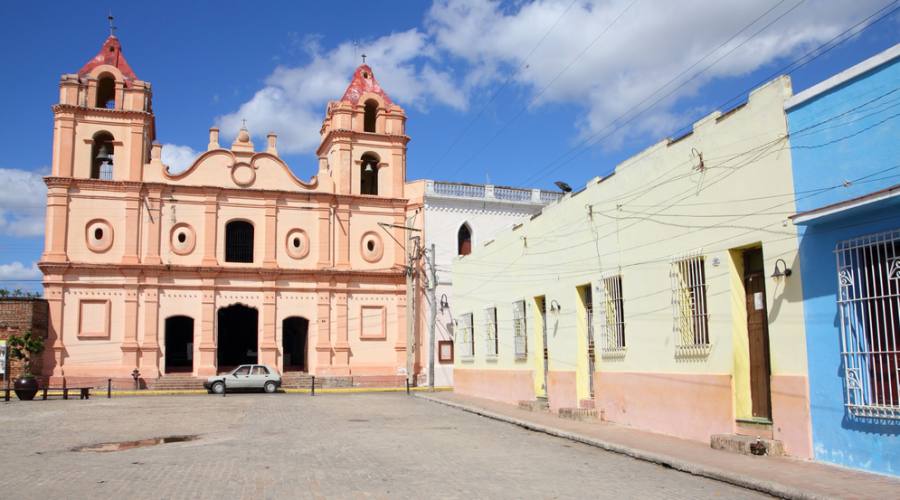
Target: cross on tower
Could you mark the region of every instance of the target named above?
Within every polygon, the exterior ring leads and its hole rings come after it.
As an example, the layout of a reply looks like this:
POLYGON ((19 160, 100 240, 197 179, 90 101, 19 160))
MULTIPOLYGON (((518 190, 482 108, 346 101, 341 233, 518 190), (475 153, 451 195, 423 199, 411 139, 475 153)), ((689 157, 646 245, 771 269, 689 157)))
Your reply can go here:
POLYGON ((245 129, 246 129, 246 119, 242 119, 242 128, 245 129))
POLYGON ((110 32, 110 36, 114 36, 115 31, 117 28, 113 25, 114 18, 110 11, 109 11, 107 19, 108 19, 109 28, 110 32))
POLYGON ((366 60, 366 56, 367 57, 365 53, 364 53, 361 55, 363 64, 365 64, 366 60))

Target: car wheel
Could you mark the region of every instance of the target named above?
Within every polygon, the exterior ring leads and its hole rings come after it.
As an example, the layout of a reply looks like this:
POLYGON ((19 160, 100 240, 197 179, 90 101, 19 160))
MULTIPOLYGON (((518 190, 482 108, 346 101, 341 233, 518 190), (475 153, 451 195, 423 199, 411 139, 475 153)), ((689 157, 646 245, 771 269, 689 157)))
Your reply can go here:
POLYGON ((212 384, 211 389, 213 393, 218 394, 223 394, 225 390, 225 386, 223 382, 216 382, 212 384))
POLYGON ((263 388, 266 393, 272 393, 276 392, 276 384, 273 382, 269 381, 264 384, 264 388, 263 388))

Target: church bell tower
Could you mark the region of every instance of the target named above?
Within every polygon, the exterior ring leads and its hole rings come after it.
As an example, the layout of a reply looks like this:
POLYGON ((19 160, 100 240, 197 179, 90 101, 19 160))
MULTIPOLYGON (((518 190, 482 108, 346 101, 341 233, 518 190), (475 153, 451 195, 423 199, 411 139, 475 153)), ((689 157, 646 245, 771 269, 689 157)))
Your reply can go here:
POLYGON ((370 67, 363 63, 355 71, 351 82, 340 100, 328 103, 321 131, 321 143, 317 151, 320 163, 320 170, 326 169, 334 181, 336 194, 343 194, 403 198, 406 173, 406 147, 409 139, 405 134, 406 115, 401 107, 393 103, 376 79, 370 67))
POLYGON ((111 34, 103 44, 99 52, 76 73, 63 75, 60 82, 59 103, 54 106, 54 130, 52 176, 111 181, 141 181, 143 164, 149 161, 150 146, 155 138, 155 123, 152 111, 152 97, 150 83, 139 80, 125 58, 119 39, 111 34))

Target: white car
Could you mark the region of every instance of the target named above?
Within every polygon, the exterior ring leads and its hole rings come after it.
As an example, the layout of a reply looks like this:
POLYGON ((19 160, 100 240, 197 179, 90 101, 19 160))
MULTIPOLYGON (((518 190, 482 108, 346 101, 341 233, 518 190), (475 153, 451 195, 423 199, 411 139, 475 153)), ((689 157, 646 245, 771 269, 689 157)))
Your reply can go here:
POLYGON ((203 386, 211 393, 222 394, 226 391, 249 390, 262 390, 267 393, 274 393, 282 385, 281 376, 273 369, 267 365, 254 364, 239 366, 229 373, 208 377, 203 386))

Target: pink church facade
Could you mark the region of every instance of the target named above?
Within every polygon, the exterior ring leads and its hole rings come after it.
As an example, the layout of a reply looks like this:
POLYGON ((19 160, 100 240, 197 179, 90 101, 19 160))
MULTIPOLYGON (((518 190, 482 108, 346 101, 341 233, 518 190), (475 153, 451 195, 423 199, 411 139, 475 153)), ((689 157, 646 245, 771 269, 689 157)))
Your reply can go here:
POLYGON ((48 378, 88 383, 110 378, 129 381, 135 368, 146 381, 174 372, 204 377, 240 363, 263 362, 283 371, 299 371, 323 376, 400 377, 421 372, 422 355, 409 347, 422 343, 407 299, 421 300, 421 292, 407 285, 408 254, 421 242, 423 183, 406 183, 406 113, 381 89, 368 66, 360 65, 342 99, 328 103, 321 131, 317 171, 308 181, 296 178, 278 154, 275 134, 259 149, 243 128, 231 144, 221 144, 217 128, 209 129, 209 146, 186 171, 173 175, 161 161, 161 146, 157 144, 150 83, 139 80, 124 58, 118 38, 108 37, 99 54, 76 73, 61 76, 59 102, 55 105, 52 172, 46 179, 48 190, 45 249, 40 262, 51 323, 43 367, 48 378))

